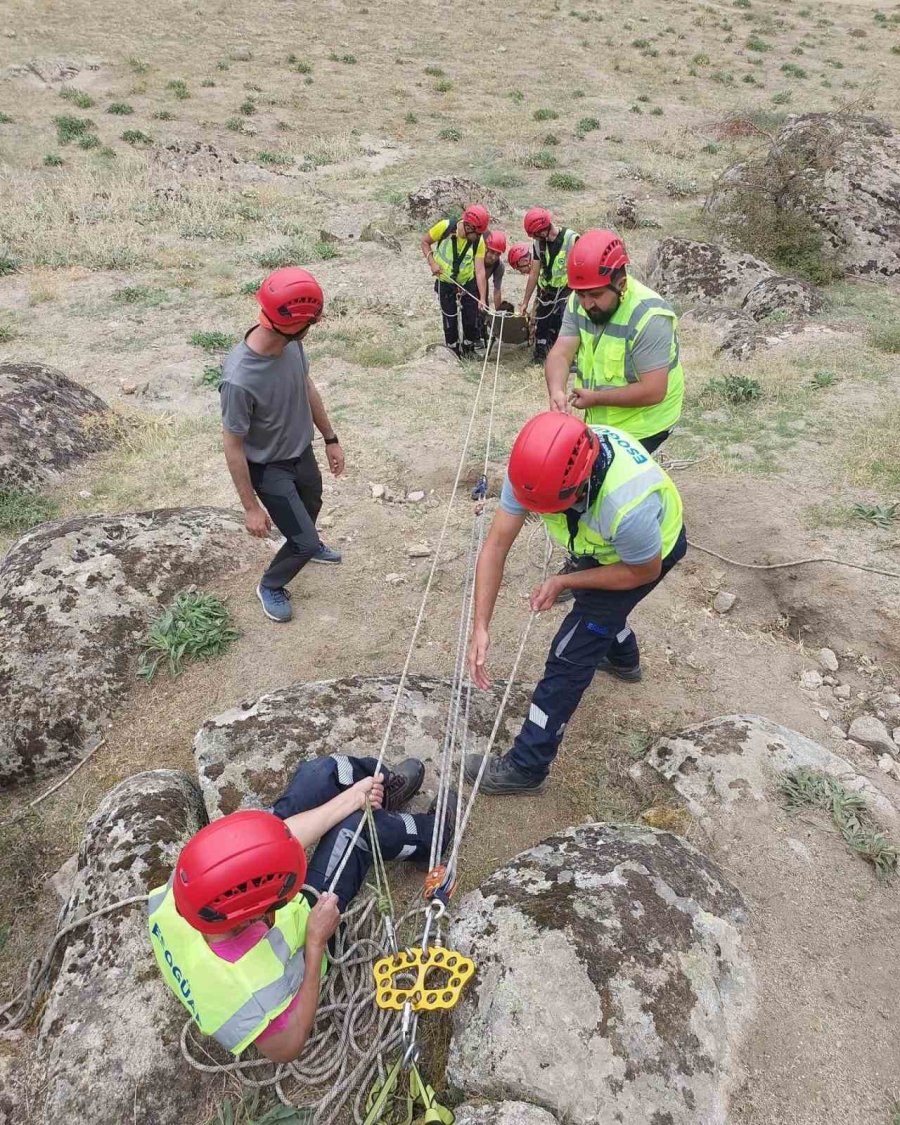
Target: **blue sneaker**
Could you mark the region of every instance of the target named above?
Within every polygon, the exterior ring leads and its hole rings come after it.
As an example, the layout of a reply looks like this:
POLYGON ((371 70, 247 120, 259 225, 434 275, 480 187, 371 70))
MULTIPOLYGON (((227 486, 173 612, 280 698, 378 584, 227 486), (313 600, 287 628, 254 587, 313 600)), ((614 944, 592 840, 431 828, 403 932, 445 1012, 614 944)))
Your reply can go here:
POLYGON ((341 552, 328 547, 324 543, 320 543, 319 547, 316 553, 312 555, 310 561, 315 563, 334 564, 340 564, 342 560, 341 552))
POLYGON ((290 594, 286 588, 270 588, 258 585, 256 592, 265 614, 270 620, 281 623, 289 622, 293 615, 290 603, 290 594))

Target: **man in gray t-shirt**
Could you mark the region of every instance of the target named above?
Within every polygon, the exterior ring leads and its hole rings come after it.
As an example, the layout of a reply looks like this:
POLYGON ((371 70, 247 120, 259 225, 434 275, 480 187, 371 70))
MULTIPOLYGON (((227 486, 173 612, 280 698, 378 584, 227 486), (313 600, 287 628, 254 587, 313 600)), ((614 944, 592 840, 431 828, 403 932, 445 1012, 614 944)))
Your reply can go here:
POLYGON ((265 614, 272 620, 285 623, 293 617, 286 586, 308 562, 340 563, 340 553, 323 545, 314 526, 322 503, 322 478, 312 447, 314 427, 323 435, 330 470, 336 477, 344 470, 344 456, 315 385, 309 377, 309 364, 301 341, 312 324, 321 316, 324 300, 320 286, 306 270, 287 266, 266 278, 256 296, 261 308, 258 325, 252 328, 226 358, 220 392, 226 462, 245 512, 245 524, 250 534, 266 539, 273 523, 286 539, 263 575, 256 590, 265 614))

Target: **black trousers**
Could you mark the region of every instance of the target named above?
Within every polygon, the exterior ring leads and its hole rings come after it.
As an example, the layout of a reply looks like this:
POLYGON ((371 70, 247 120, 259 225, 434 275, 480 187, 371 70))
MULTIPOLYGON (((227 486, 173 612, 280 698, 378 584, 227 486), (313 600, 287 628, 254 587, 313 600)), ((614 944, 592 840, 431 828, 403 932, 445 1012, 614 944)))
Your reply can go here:
POLYGON ((667 439, 672 431, 667 429, 648 437, 638 439, 641 445, 646 449, 648 453, 654 453, 667 439))
POLYGON ((543 359, 558 337, 567 301, 571 291, 568 287, 557 288, 541 287, 538 291, 535 312, 535 356, 543 359))
POLYGON ((470 349, 480 336, 479 329, 478 291, 475 279, 472 279, 462 285, 463 292, 452 282, 436 281, 435 286, 440 301, 445 341, 446 345, 457 351, 459 347, 459 336, 457 318, 457 296, 460 296, 463 331, 463 346, 470 349))
POLYGON ((291 461, 281 461, 264 464, 249 462, 251 482, 259 498, 275 525, 285 538, 285 543, 276 554, 261 578, 261 585, 268 588, 280 588, 286 586, 306 564, 320 546, 320 540, 314 524, 322 507, 322 479, 312 446, 309 446, 299 458, 291 461))

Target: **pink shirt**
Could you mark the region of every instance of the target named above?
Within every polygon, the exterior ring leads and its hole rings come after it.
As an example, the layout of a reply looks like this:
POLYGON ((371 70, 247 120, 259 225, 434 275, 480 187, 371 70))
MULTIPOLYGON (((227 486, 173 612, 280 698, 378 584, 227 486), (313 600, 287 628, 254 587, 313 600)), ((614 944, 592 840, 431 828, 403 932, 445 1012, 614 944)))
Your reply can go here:
MULTIPOLYGON (((235 963, 258 943, 269 932, 269 926, 261 920, 253 923, 237 935, 214 943, 210 943, 210 947, 217 956, 230 963, 235 963)), ((262 1040, 273 1034, 286 1028, 291 1013, 299 1002, 299 992, 283 1012, 276 1016, 262 1032, 256 1037, 257 1041, 262 1040)))

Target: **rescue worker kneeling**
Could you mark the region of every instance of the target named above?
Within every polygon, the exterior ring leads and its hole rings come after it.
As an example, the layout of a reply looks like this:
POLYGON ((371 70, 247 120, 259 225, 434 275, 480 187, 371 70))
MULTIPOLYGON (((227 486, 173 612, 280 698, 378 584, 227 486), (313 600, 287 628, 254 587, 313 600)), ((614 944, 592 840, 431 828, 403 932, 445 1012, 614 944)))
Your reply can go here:
MULTIPOLYGON (((327 947, 348 904, 362 886, 372 860, 368 826, 364 826, 331 893, 326 892, 370 801, 380 849, 385 859, 410 859, 427 868, 436 816, 395 812, 418 792, 424 777, 424 764, 412 758, 374 777, 377 760, 334 755, 301 764, 287 791, 269 811, 245 810, 226 815, 203 828, 183 847, 169 883, 151 892, 148 904, 150 939, 163 978, 201 1029, 237 1056, 253 1043, 270 1060, 283 1063, 298 1058, 314 1025, 321 980, 327 970, 327 947), (308 865, 305 848, 317 845, 308 865)), ((451 793, 451 811, 446 820, 443 847, 450 843, 456 798, 451 793)))

